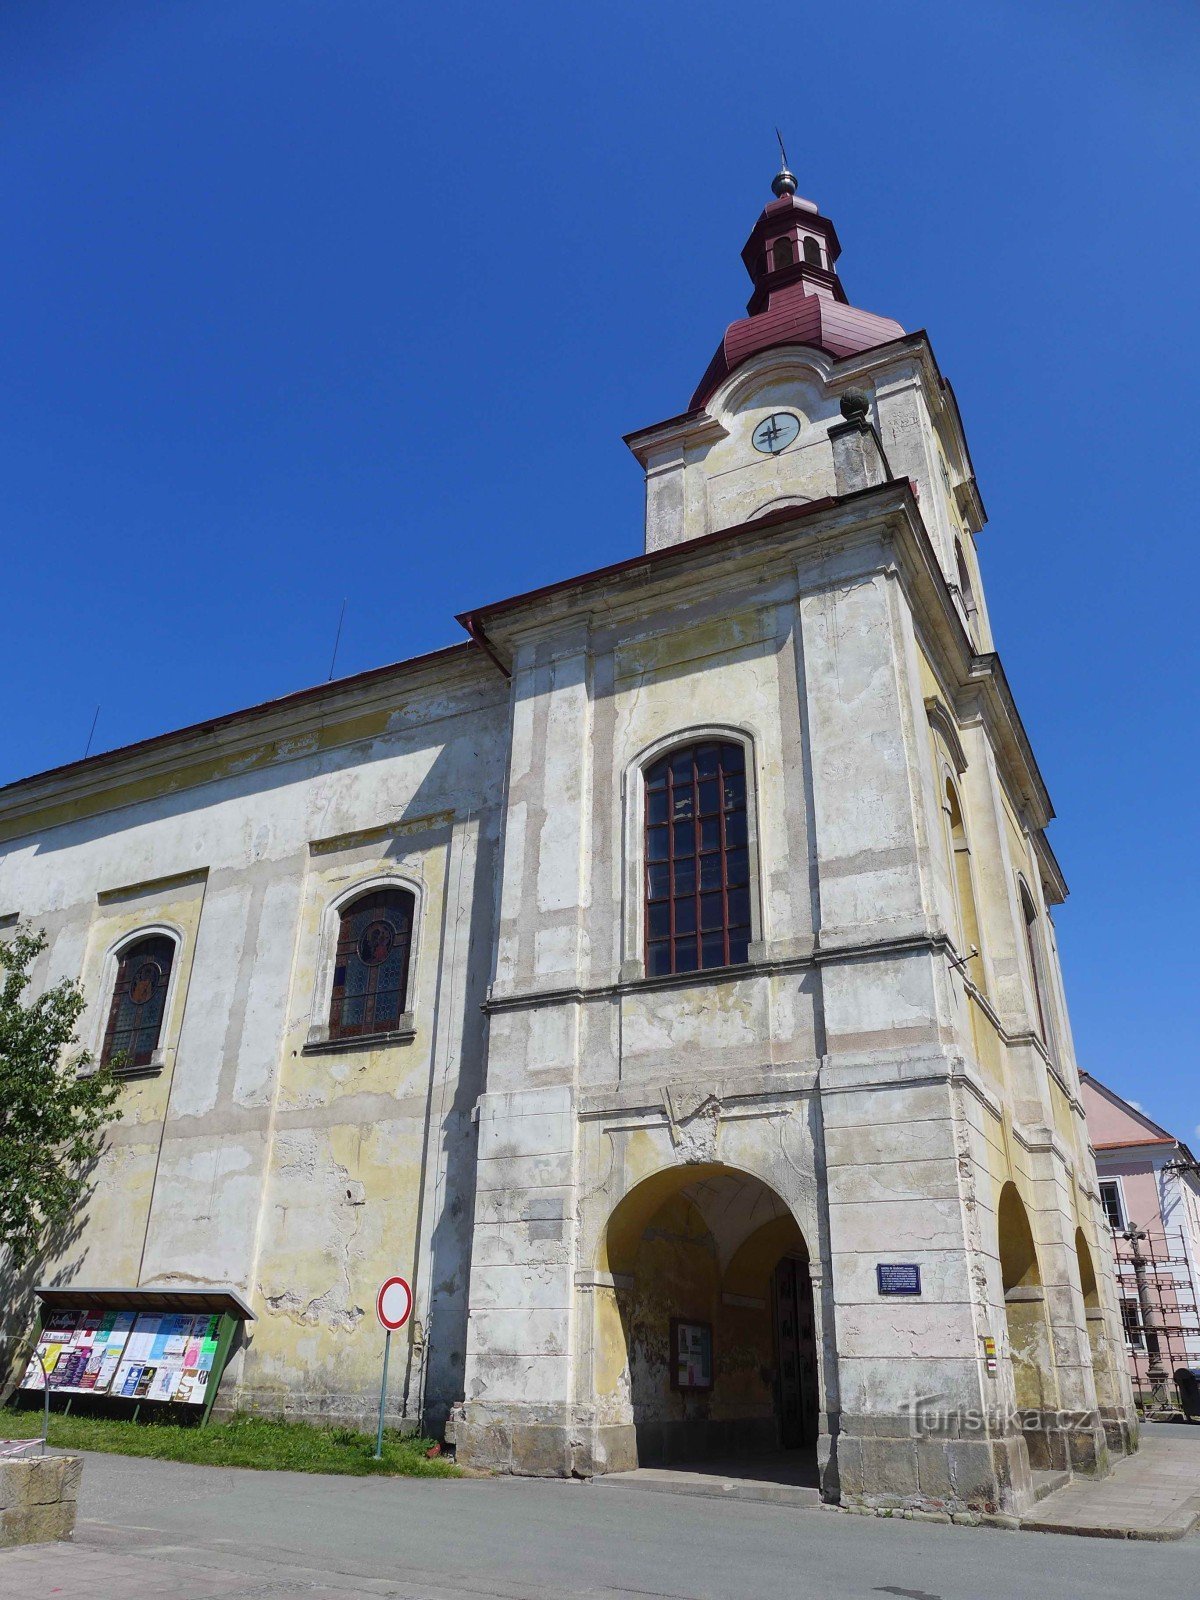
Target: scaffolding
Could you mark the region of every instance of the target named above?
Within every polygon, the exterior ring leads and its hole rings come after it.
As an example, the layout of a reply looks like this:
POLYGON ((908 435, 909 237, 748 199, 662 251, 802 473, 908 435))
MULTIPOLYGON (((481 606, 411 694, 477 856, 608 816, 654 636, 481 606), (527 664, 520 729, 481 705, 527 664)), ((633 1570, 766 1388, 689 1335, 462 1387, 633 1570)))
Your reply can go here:
POLYGON ((1182 1229, 1129 1228, 1113 1232, 1113 1252, 1130 1375, 1138 1408, 1145 1418, 1163 1420, 1181 1414, 1180 1398, 1173 1374, 1180 1368, 1200 1368, 1200 1303, 1197 1298, 1195 1275, 1182 1229))

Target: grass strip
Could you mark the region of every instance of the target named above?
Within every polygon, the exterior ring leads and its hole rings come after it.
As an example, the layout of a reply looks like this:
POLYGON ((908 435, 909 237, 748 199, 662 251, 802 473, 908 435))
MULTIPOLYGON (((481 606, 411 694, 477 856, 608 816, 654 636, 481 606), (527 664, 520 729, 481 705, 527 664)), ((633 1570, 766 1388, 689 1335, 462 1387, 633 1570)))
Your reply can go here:
MULTIPOLYGON (((87 1450, 207 1465, 347 1475, 397 1475, 427 1477, 460 1477, 460 1470, 445 1458, 426 1458, 432 1440, 385 1430, 382 1461, 374 1461, 375 1436, 340 1427, 327 1427, 240 1414, 227 1421, 213 1421, 205 1428, 148 1419, 140 1422, 80 1414, 50 1414, 49 1445, 58 1450, 87 1450)), ((42 1412, 7 1406, 0 1415, 0 1436, 16 1439, 41 1436, 42 1412)))

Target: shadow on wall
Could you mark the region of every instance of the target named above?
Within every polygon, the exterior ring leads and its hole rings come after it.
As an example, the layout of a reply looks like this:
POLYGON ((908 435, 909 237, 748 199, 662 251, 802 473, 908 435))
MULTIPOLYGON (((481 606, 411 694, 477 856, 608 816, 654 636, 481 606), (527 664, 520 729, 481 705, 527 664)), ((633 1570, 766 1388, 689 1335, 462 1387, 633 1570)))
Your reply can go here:
POLYGON ((83 1169, 84 1188, 75 1210, 61 1225, 45 1232, 39 1251, 21 1266, 13 1262, 7 1251, 0 1254, 0 1402, 5 1404, 19 1385, 35 1346, 34 1335, 38 1311, 34 1288, 45 1281, 46 1262, 60 1261, 49 1281, 53 1286, 68 1286, 78 1278, 86 1259, 86 1248, 80 1249, 71 1261, 61 1260, 79 1246, 87 1225, 87 1208, 96 1188, 96 1174, 105 1152, 103 1144, 98 1155, 83 1169))
MULTIPOLYGON (((457 1030, 449 1049, 458 1056, 459 1072, 453 1084, 439 1083, 431 1070, 423 1144, 422 1171, 436 1155, 440 1173, 432 1191, 423 1183, 416 1237, 422 1237, 425 1206, 435 1206, 428 1260, 422 1264, 430 1283, 422 1368, 415 1342, 409 1343, 404 1385, 406 1414, 417 1408, 424 1432, 440 1440, 452 1405, 463 1399, 469 1280, 475 1209, 477 1130, 471 1115, 484 1088, 485 1020, 482 1008, 489 978, 498 813, 490 801, 480 807, 473 879, 468 887, 454 880, 447 885, 439 951, 462 944, 460 918, 469 917, 465 953, 459 964, 441 962, 433 1036, 439 1038, 442 1008, 447 1007, 451 1028, 457 1030), (461 972, 466 991, 447 990, 461 972)), ((437 781, 438 797, 444 804, 446 779, 439 774, 440 755, 406 810, 414 816, 434 806, 428 790, 437 781)))

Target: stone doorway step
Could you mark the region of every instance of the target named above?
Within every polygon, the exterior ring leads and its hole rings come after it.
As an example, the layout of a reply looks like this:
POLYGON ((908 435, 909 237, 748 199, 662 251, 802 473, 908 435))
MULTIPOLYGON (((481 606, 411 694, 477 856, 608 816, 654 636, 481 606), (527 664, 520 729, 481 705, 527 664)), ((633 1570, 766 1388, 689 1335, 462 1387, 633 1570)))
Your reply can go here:
POLYGON ((600 1475, 592 1480, 595 1486, 724 1499, 816 1508, 821 1504, 815 1459, 810 1454, 788 1451, 765 1457, 686 1463, 671 1467, 645 1467, 625 1472, 600 1475))

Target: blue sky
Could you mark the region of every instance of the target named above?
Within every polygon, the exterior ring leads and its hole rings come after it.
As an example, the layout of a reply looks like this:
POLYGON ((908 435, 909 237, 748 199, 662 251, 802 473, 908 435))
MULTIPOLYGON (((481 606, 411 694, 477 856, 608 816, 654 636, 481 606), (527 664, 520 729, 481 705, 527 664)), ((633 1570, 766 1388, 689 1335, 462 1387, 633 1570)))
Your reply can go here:
POLYGON ((457 640, 453 612, 637 552, 641 479, 620 435, 680 410, 749 288, 737 256, 774 172, 773 124, 782 125, 800 187, 837 221, 853 303, 928 330, 960 400, 990 521, 979 545, 998 644, 1060 815, 1050 834, 1074 891, 1057 918, 1081 1063, 1188 1138, 1200 1120, 1195 1068, 1196 708, 1198 221, 1195 201, 1200 14, 1193 5, 878 3, 826 8, 675 4, 417 6, 385 0, 9 0, 0 19, 1 521, 4 545, 0 782, 82 756, 97 703, 97 751, 324 680, 344 597, 339 675, 457 640))

